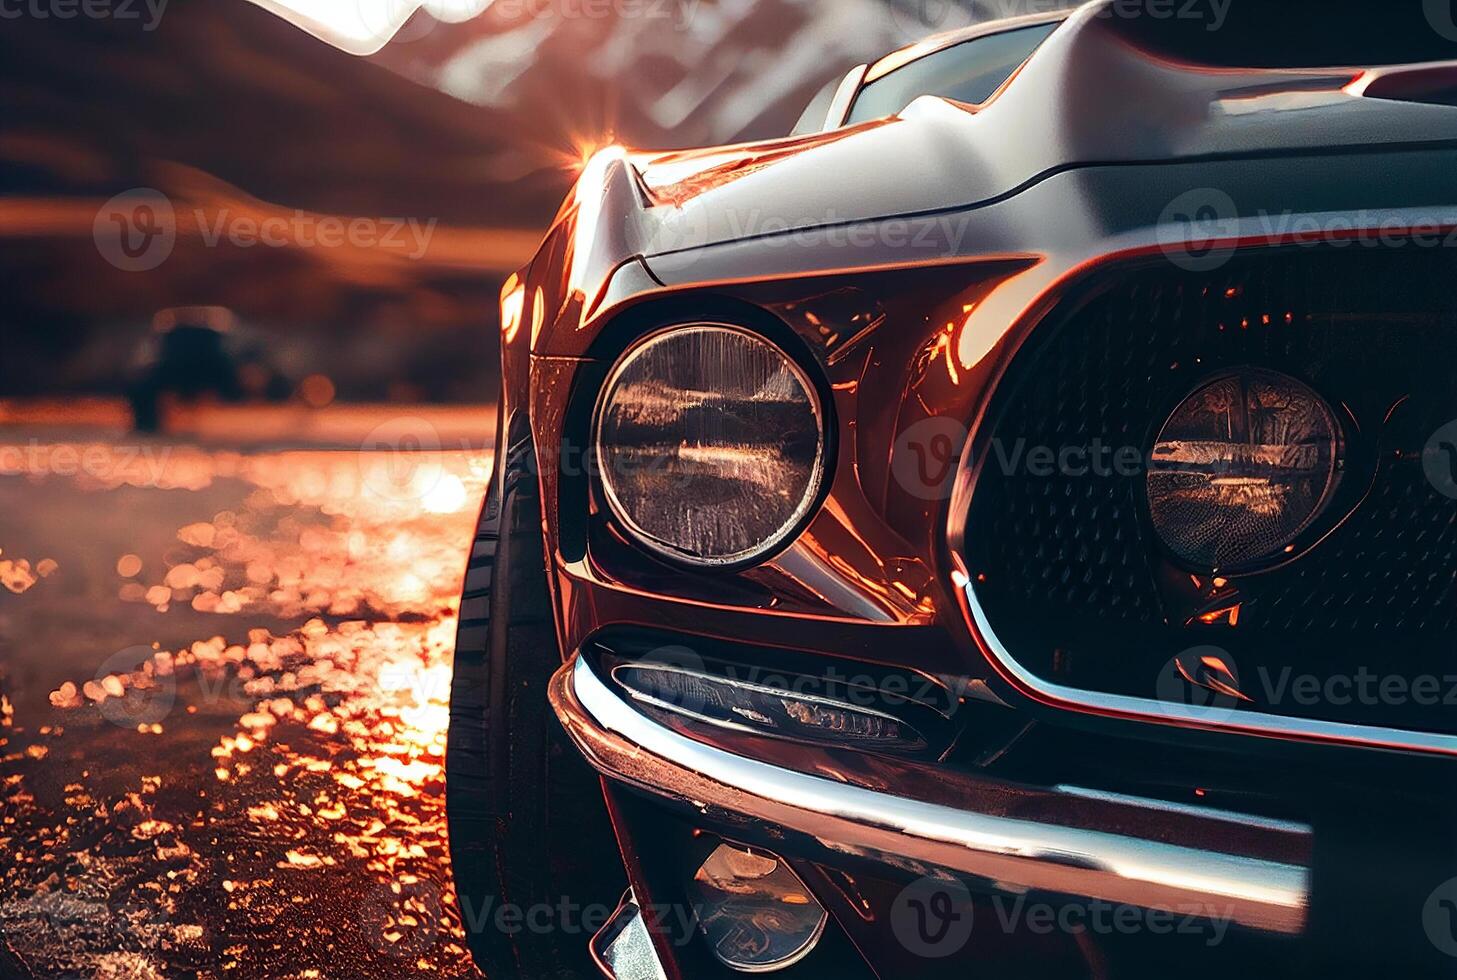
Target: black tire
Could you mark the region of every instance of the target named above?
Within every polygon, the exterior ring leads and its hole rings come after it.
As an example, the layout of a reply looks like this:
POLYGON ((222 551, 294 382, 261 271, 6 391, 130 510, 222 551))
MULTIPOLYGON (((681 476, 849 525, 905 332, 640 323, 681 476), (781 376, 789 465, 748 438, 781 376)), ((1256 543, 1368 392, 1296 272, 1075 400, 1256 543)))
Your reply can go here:
POLYGON ((141 433, 157 433, 160 427, 160 408, 159 404, 160 394, 155 385, 148 381, 135 383, 128 389, 128 398, 130 403, 134 430, 141 433))
POLYGON ((446 758, 448 819, 453 867, 462 918, 472 955, 489 980, 586 980, 600 976, 589 956, 582 911, 592 905, 612 907, 624 888, 623 872, 598 778, 570 744, 547 703, 547 681, 562 662, 545 574, 538 484, 530 460, 529 440, 522 439, 496 459, 507 468, 503 479, 492 481, 473 545, 462 598, 451 697, 451 718, 446 758), (504 929, 535 908, 532 927, 504 929), (512 908, 513 920, 497 919, 501 908, 512 908))

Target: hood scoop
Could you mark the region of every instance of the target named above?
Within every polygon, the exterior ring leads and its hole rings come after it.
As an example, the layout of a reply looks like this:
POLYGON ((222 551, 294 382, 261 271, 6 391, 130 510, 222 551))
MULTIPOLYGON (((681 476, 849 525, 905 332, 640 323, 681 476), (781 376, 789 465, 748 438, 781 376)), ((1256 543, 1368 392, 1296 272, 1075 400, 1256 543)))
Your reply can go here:
POLYGON ((1457 106, 1457 61, 1445 61, 1420 64, 1369 69, 1360 73, 1345 89, 1351 95, 1398 101, 1457 106))

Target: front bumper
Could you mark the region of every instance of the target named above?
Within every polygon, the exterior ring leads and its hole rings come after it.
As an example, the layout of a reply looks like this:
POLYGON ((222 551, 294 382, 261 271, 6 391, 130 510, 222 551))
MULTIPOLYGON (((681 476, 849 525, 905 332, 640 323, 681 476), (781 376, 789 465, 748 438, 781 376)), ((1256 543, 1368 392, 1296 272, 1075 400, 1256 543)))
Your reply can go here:
MULTIPOLYGON (((953 806, 891 793, 882 773, 879 786, 857 785, 851 774, 816 775, 720 748, 684 729, 671 728, 638 711, 579 653, 553 676, 550 701, 570 737, 589 762, 612 783, 634 789, 709 826, 754 830, 806 850, 798 855, 810 860, 866 859, 904 874, 949 874, 990 891, 1016 895, 1035 894, 1219 918, 1257 932, 1296 936, 1306 929, 1313 844, 1311 827, 1299 823, 1067 786, 1033 787, 955 771, 945 772, 937 798, 956 801, 953 806)), ((784 758, 782 748, 764 756, 784 758)))

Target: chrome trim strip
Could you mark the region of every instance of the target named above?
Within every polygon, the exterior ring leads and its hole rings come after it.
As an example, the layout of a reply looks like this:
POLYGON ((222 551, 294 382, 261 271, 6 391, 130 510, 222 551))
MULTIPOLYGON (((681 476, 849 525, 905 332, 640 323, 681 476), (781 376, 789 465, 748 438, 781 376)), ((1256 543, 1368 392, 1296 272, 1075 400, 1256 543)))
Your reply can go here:
POLYGON ((1148 698, 1088 691, 1047 681, 1018 662, 998 638, 976 596, 974 584, 968 582, 963 588, 976 631, 990 655, 1020 688, 1056 706, 1131 719, 1246 734, 1342 743, 1372 748, 1409 749, 1457 756, 1457 736, 1291 717, 1241 709, 1234 706, 1198 706, 1148 698))
POLYGON ((869 66, 862 64, 850 70, 842 80, 834 95, 826 113, 826 118, 821 130, 828 133, 843 126, 861 86, 865 79, 869 66))
MULTIPOLYGON (((833 851, 863 855, 912 870, 935 867, 979 878, 1006 890, 1033 890, 1141 907, 1169 909, 1278 933, 1299 934, 1304 930, 1309 899, 1309 827, 1272 835, 1286 861, 1236 851, 1231 845, 1193 846, 1129 835, 1126 830, 1064 825, 913 800, 767 764, 694 740, 643 715, 605 684, 580 654, 554 675, 549 695, 560 720, 586 758, 605 776, 640 788, 701 813, 713 807, 767 826, 806 834, 833 851)), ((1165 830, 1170 815, 1142 803, 1113 807, 1109 828, 1142 825, 1165 830)), ((1074 798, 1051 790, 1022 789, 1027 801, 1047 804, 1043 811, 1073 813, 1074 798)), ((1229 838, 1229 823, 1222 820, 1193 828, 1210 839, 1229 838)))

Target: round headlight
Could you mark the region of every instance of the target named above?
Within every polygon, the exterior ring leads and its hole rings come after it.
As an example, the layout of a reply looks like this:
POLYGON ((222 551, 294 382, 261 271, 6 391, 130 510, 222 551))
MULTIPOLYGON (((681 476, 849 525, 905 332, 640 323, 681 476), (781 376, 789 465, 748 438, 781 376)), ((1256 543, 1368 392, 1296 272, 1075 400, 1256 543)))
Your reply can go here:
POLYGON ((620 359, 608 378, 597 410, 596 447, 603 488, 611 511, 640 544, 664 556, 698 565, 741 564, 769 553, 795 531, 814 505, 824 476, 825 428, 821 405, 813 385, 792 358, 758 335, 734 326, 695 324, 663 330, 639 342, 620 359))
POLYGON ((1292 378, 1266 370, 1244 369, 1205 382, 1174 410, 1156 438, 1147 477, 1147 494, 1153 526, 1165 545, 1185 563, 1210 570, 1237 570, 1280 554, 1312 523, 1330 501, 1340 473, 1341 432, 1330 406, 1318 394, 1292 378))

